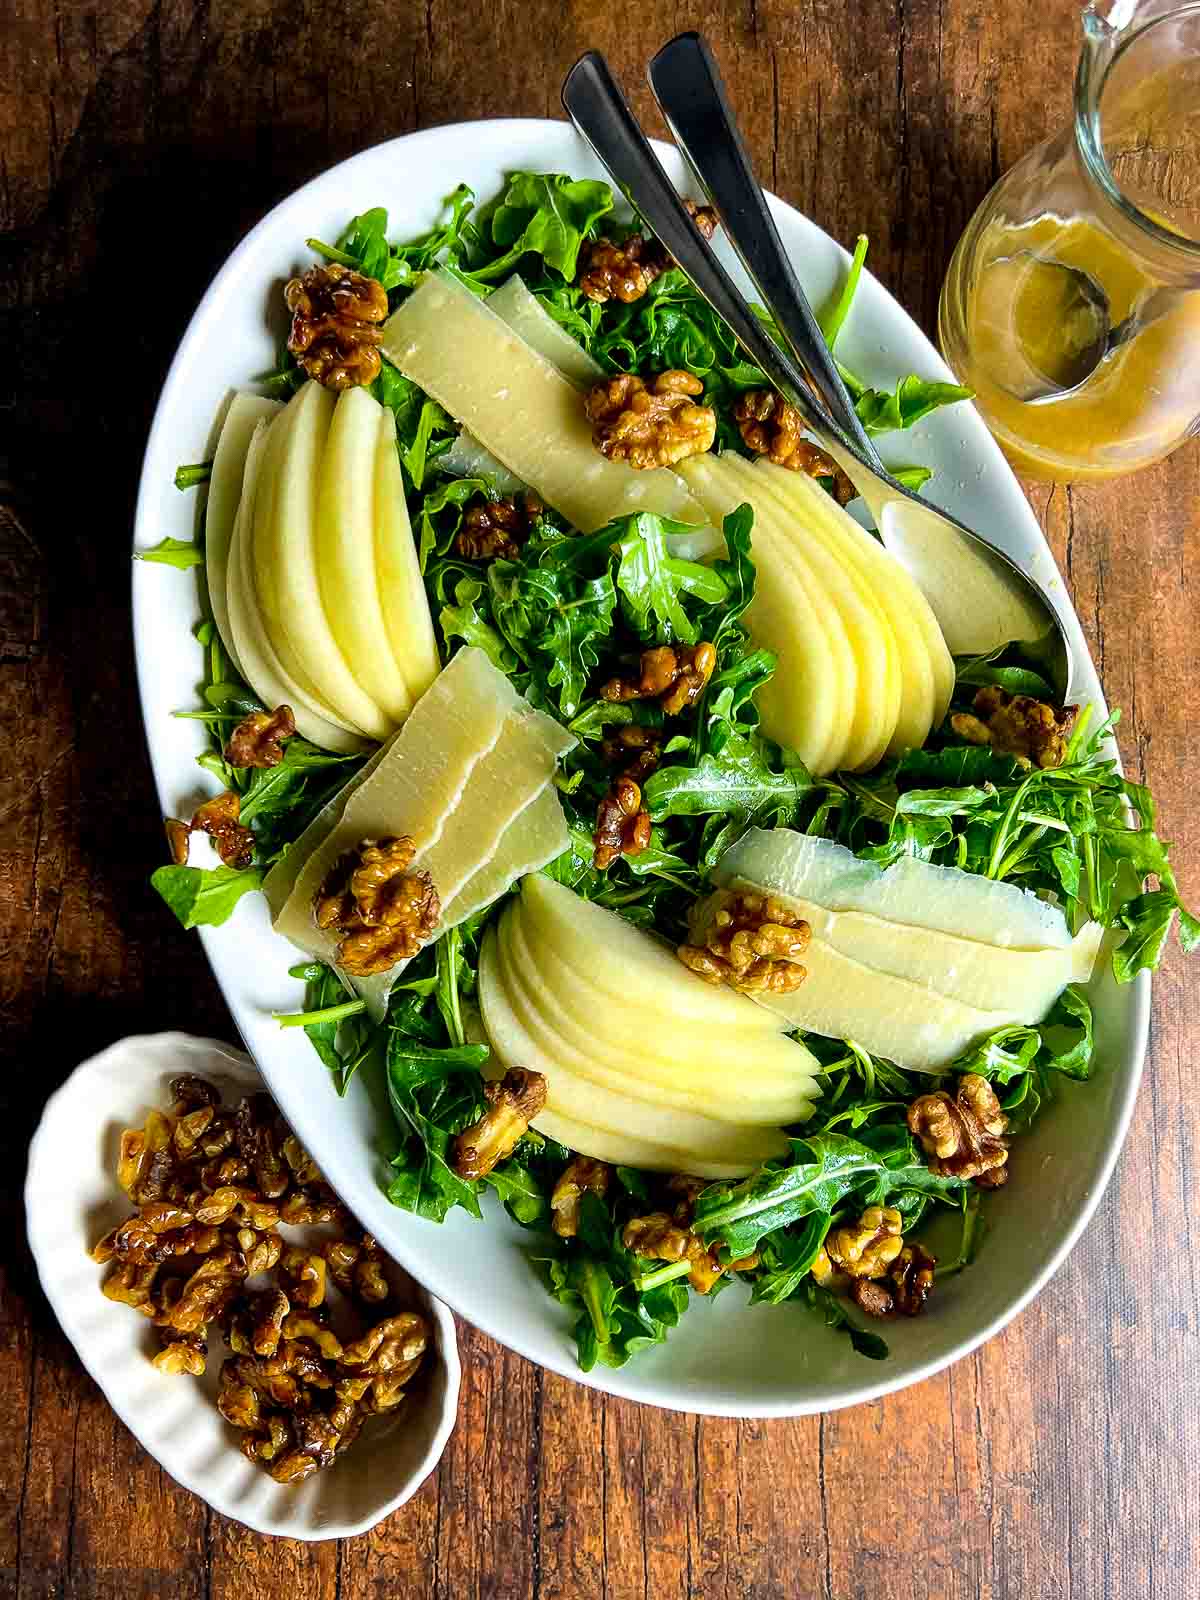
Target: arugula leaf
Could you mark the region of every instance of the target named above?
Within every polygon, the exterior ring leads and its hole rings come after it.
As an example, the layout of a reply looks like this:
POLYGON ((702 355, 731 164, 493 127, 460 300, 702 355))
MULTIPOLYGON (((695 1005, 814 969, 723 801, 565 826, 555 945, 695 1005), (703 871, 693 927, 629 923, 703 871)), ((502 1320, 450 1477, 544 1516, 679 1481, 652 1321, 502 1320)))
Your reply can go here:
POLYGON ((709 606, 721 606, 728 592, 723 576, 711 567, 670 557, 665 544, 665 532, 676 527, 651 513, 641 513, 626 519, 617 545, 618 557, 614 583, 622 596, 624 612, 643 641, 695 643, 699 637, 697 625, 688 615, 681 600, 684 593, 696 596, 709 606))
POLYGON ((821 315, 818 320, 825 341, 831 352, 847 316, 856 293, 867 253, 869 241, 867 235, 861 234, 856 237, 855 247, 846 277, 838 293, 830 305, 821 315))
POLYGON ((180 569, 187 569, 204 564, 204 554, 202 549, 192 541, 181 541, 167 536, 156 546, 148 550, 134 552, 134 560, 161 563, 180 569))
POLYGON ((475 578, 466 577, 459 580, 455 587, 453 604, 441 606, 438 618, 447 649, 454 638, 460 638, 467 644, 483 649, 496 667, 505 672, 514 671, 519 659, 506 644, 500 633, 486 621, 478 604, 487 592, 485 585, 475 578))
POLYGON ((594 231, 596 223, 613 208, 613 196, 608 184, 593 180, 574 180, 564 175, 517 172, 510 175, 507 190, 491 215, 491 241, 503 252, 470 272, 476 282, 487 283, 510 274, 528 254, 537 254, 569 283, 576 276, 578 253, 582 242, 594 231))
POLYGON ((973 391, 966 387, 935 380, 924 380, 913 374, 899 380, 893 392, 866 388, 855 399, 855 410, 869 434, 876 435, 910 427, 941 406, 972 398, 973 391))
POLYGON ((953 1193, 962 1187, 960 1180, 935 1176, 914 1152, 908 1139, 878 1152, 862 1141, 833 1132, 792 1139, 792 1157, 787 1163, 768 1163, 762 1170, 737 1184, 717 1183, 704 1190, 696 1204, 695 1225, 707 1238, 717 1237, 735 1259, 752 1253, 764 1236, 814 1213, 830 1216, 848 1195, 858 1191, 866 1204, 886 1204, 892 1196, 953 1193))
POLYGON ((243 895, 260 887, 266 871, 257 865, 242 870, 226 866, 203 868, 182 865, 169 865, 158 868, 152 875, 151 883, 185 928, 221 925, 227 920, 243 895))
POLYGON ((812 788, 812 779, 806 768, 797 763, 776 771, 768 763, 759 744, 727 722, 709 750, 692 766, 666 765, 654 773, 643 788, 643 799, 652 819, 658 822, 673 816, 732 815, 748 823, 768 818, 782 825, 794 820, 800 803, 812 788))

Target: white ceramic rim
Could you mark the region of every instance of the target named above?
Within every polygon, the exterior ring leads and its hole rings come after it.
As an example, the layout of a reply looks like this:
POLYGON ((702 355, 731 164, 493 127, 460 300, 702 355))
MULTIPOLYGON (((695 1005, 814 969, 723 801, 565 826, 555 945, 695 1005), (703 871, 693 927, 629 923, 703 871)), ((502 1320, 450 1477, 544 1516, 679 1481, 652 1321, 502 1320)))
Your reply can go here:
MULTIPOLYGON (((929 1378, 980 1347, 1024 1310, 1060 1268, 1090 1222, 1109 1183, 1126 1136, 1143 1073, 1150 1026, 1150 977, 1142 972, 1130 987, 1129 1024, 1134 1043, 1127 1057, 1126 1082, 1115 1108, 1095 1182, 1059 1243, 1009 1305, 943 1353, 891 1377, 883 1376, 827 1401, 783 1400, 751 1406, 710 1401, 698 1406, 627 1391, 621 1381, 622 1369, 581 1370, 566 1351, 556 1360, 490 1323, 485 1313, 465 1303, 451 1276, 431 1287, 425 1261, 418 1271, 399 1244, 389 1243, 389 1252, 436 1296, 466 1320, 525 1358, 590 1388, 688 1414, 760 1418, 819 1414, 871 1401, 929 1378)), ((384 151, 406 160, 420 160, 422 152, 450 136, 523 135, 532 138, 567 125, 551 119, 486 119, 425 129, 372 146, 325 171, 282 200, 237 246, 212 282, 190 322, 167 374, 149 435, 137 501, 134 546, 153 544, 152 512, 168 423, 165 400, 183 383, 203 344, 203 325, 230 288, 244 260, 253 255, 277 213, 363 161, 375 162, 384 151)), ((1043 533, 999 447, 972 406, 973 446, 989 470, 1007 480, 1023 500, 1027 523, 1044 559, 1038 574, 1042 582, 1063 584, 1043 533)), ((924 347, 927 374, 951 383, 955 379, 941 356, 898 303, 868 271, 864 273, 924 347)), ((152 666, 138 651, 137 672, 147 744, 160 798, 167 805, 168 787, 149 722, 145 679, 152 666)), ((1082 655, 1084 686, 1099 683, 1070 597, 1071 647, 1082 655)), ((657 139, 653 147, 677 181, 683 181, 677 151, 657 139)), ((216 976, 212 941, 220 938, 220 929, 199 928, 198 932, 216 976)), ((807 227, 818 227, 793 207, 768 193, 773 210, 798 217, 807 227)), ((341 1162, 321 1162, 329 1180, 341 1192, 341 1162)), ((310 1144, 302 1118, 292 1107, 287 1114, 306 1144, 310 1144)), ((246 1038, 240 1007, 225 995, 241 1035, 246 1038)), ((830 241, 847 262, 848 253, 830 241)))
MULTIPOLYGON (((27 1236, 41 1287, 65 1337, 110 1407, 138 1443, 171 1478, 219 1513, 265 1536, 293 1538, 313 1543, 362 1535, 409 1501, 439 1464, 457 1420, 462 1371, 453 1312, 428 1290, 430 1312, 437 1328, 437 1355, 445 1371, 445 1395, 441 1417, 426 1450, 400 1490, 389 1500, 357 1520, 312 1526, 299 1522, 280 1521, 272 1525, 253 1519, 236 1505, 215 1502, 210 1485, 199 1475, 167 1465, 146 1440, 137 1420, 107 1380, 103 1367, 94 1360, 87 1340, 75 1337, 79 1321, 61 1288, 31 1201, 42 1144, 57 1110, 72 1097, 81 1075, 121 1050, 148 1042, 166 1049, 203 1047, 217 1051, 237 1067, 261 1074, 251 1055, 225 1042, 174 1032, 128 1036, 81 1062, 47 1100, 30 1143, 23 1194, 27 1223, 27 1236)), ((232 1439, 228 1449, 237 1452, 232 1439)), ((131 1327, 138 1327, 130 1313, 131 1327)))

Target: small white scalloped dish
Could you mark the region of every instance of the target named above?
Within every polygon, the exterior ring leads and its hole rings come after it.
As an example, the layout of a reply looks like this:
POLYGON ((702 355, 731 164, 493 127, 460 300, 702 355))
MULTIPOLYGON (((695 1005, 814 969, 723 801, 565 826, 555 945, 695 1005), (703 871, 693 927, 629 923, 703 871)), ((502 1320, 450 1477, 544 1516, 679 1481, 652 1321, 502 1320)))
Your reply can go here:
POLYGON ((214 1403, 223 1350, 212 1343, 205 1377, 163 1375, 151 1364, 154 1346, 149 1323, 132 1309, 103 1297, 99 1287, 107 1270, 88 1254, 95 1241, 130 1212, 130 1203, 116 1183, 115 1169, 121 1130, 142 1123, 148 1110, 170 1105, 169 1078, 181 1072, 201 1073, 222 1088, 226 1098, 263 1088, 251 1059, 227 1046, 177 1033, 127 1038, 79 1066, 48 1102, 31 1145, 25 1195, 28 1234, 43 1289, 66 1335, 118 1416, 170 1475, 221 1513, 260 1533, 315 1541, 364 1533, 411 1498, 439 1461, 456 1419, 460 1374, 454 1316, 398 1268, 388 1269, 398 1293, 433 1324, 434 1345, 399 1417, 371 1420, 350 1450, 332 1467, 294 1486, 280 1485, 240 1453, 237 1433, 221 1417, 214 1403))
MULTIPOLYGON (((1148 1027, 1149 977, 1119 989, 1108 972, 1090 986, 1096 1025, 1096 1072, 1090 1084, 1069 1083, 1013 1154, 1013 1182, 987 1199, 988 1234, 977 1266, 941 1281, 927 1316, 888 1323, 889 1360, 875 1363, 852 1352, 848 1340, 796 1305, 751 1306, 742 1284, 690 1310, 666 1342, 620 1369, 578 1370, 571 1330, 573 1315, 548 1297, 530 1263, 530 1238, 488 1196, 483 1224, 458 1209, 440 1226, 391 1207, 384 1194, 388 1108, 364 1072, 343 1101, 301 1029, 280 1030, 270 1013, 301 1009, 304 987, 287 975, 297 952, 273 932, 263 897, 248 894, 225 925, 199 933, 240 1032, 280 1105, 339 1193, 394 1257, 464 1317, 524 1356, 572 1379, 627 1398, 690 1412, 747 1417, 808 1414, 862 1402, 918 1381, 971 1351, 1008 1322, 1043 1286, 1080 1236, 1104 1191, 1123 1141, 1139 1083, 1148 1027)), ((139 549, 195 532, 196 502, 172 486, 175 467, 211 454, 216 419, 231 390, 272 366, 285 326, 280 283, 311 260, 306 237, 335 238, 355 213, 386 205, 393 239, 409 238, 433 225, 445 196, 464 181, 485 201, 518 169, 603 177, 595 160, 565 122, 500 120, 435 128, 363 151, 289 196, 249 234, 217 275, 188 328, 165 383, 146 451, 134 540, 139 549)), ((200 662, 191 631, 201 612, 195 574, 136 562, 133 589, 137 667, 149 746, 163 813, 182 816, 212 784, 194 763, 205 744, 201 724, 171 716, 194 705, 200 662)), ((931 466, 930 499, 990 536, 1049 584, 1063 584, 1048 546, 1016 479, 973 406, 959 403, 881 441, 887 460, 931 466)), ((873 384, 891 386, 907 372, 948 381, 952 375, 915 323, 867 272, 837 346, 839 357, 873 384)), ((812 302, 822 305, 841 280, 849 257, 820 227, 774 198, 771 208, 812 302)), ((1081 697, 1103 708, 1103 696, 1074 615, 1070 641, 1081 668, 1081 697)), ((685 191, 690 182, 676 150, 656 146, 674 181, 685 191)), ((747 279, 723 244, 723 257, 744 287, 747 279)))

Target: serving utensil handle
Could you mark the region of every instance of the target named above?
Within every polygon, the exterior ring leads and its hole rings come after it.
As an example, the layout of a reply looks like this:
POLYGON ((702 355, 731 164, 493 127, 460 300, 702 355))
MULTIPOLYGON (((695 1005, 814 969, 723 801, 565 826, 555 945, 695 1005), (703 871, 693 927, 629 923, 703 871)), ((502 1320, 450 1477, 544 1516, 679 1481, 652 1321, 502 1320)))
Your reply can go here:
POLYGON ((715 59, 703 37, 688 30, 664 45, 649 63, 647 77, 672 134, 716 210, 733 247, 794 354, 811 375, 829 412, 868 461, 878 467, 883 464, 859 417, 779 235, 736 120, 715 59))
POLYGON ((847 442, 831 416, 813 394, 799 365, 766 332, 689 216, 678 193, 652 149, 599 51, 589 51, 571 68, 562 88, 562 104, 576 127, 624 193, 693 284, 732 331, 753 362, 799 411, 818 438, 847 442))

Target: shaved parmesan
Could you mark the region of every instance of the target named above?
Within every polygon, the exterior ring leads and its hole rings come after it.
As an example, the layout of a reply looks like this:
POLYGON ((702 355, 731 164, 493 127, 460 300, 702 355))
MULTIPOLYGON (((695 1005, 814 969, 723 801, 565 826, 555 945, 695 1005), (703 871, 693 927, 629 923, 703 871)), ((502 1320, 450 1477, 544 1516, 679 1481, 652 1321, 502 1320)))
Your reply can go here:
POLYGON ((471 431, 505 466, 583 531, 592 531, 616 517, 643 509, 683 522, 702 523, 706 518, 680 478, 666 469, 640 471, 607 460, 592 444, 590 427, 578 392, 554 366, 513 332, 487 305, 448 276, 431 273, 384 325, 382 349, 388 359, 471 431))
POLYGON ((954 868, 932 865, 907 856, 887 869, 860 859, 838 843, 785 830, 751 829, 722 856, 713 880, 723 886, 740 879, 774 892, 815 903, 831 911, 866 911, 889 921, 938 931, 1014 950, 1068 949, 1072 940, 1063 911, 1021 888, 954 868))

